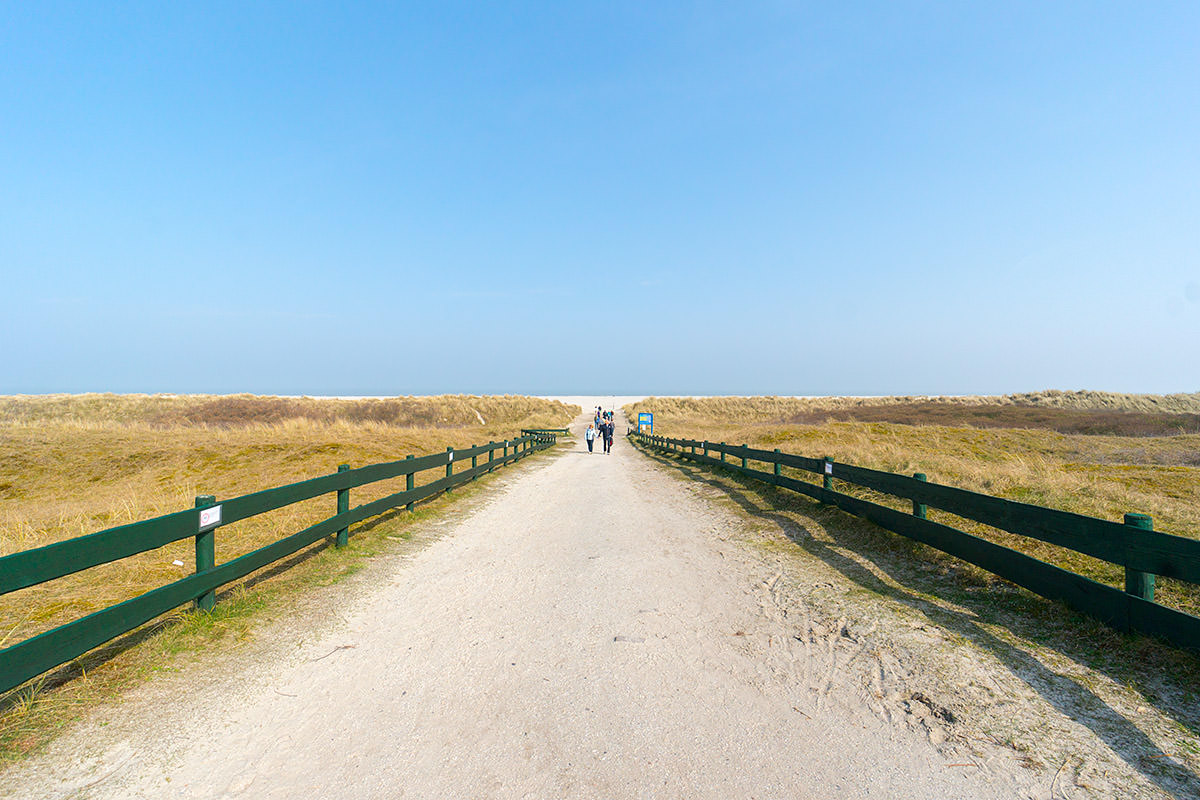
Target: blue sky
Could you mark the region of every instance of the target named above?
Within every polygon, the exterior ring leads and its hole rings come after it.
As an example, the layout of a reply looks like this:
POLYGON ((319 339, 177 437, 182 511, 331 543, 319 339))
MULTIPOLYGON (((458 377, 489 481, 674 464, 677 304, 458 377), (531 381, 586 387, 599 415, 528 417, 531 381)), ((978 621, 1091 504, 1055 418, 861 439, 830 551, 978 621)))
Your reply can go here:
POLYGON ((118 4, 2 3, 0 7, 0 257, 5 313, 0 316, 0 393, 99 391, 391 394, 429 393, 778 394, 1000 393, 1051 388, 1162 392, 1200 389, 1200 3, 923 3, 263 4, 229 3, 118 4))

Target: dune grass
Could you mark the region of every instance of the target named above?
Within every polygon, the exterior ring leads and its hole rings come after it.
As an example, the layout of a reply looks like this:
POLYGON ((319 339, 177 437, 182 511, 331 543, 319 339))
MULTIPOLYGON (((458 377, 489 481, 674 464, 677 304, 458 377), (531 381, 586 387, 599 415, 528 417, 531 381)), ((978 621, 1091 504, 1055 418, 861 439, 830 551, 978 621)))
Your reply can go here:
MULTIPOLYGON (((370 400, 197 396, 59 395, 0 399, 0 555, 191 507, 198 493, 229 497, 330 473, 343 463, 359 466, 515 437, 522 427, 563 427, 580 412, 577 406, 521 396, 485 397, 451 396, 370 400)), ((284 610, 291 594, 340 580, 361 568, 368 556, 411 539, 414 524, 450 506, 453 498, 439 498, 409 514, 387 515, 353 526, 349 548, 337 551, 320 543, 290 559, 282 571, 276 564, 223 589, 213 612, 201 615, 182 608, 130 635, 134 645, 108 644, 63 669, 0 697, 0 764, 37 749, 72 719, 170 665, 177 655, 246 637, 256 615, 264 609, 284 610)), ((195 565, 192 541, 188 540, 0 597, 0 648, 192 573, 195 565)), ((332 494, 220 528, 216 536, 218 564, 328 517, 336 511, 332 494)), ((405 488, 401 478, 350 490, 353 505, 405 488)), ((418 474, 418 486, 438 478, 439 470, 418 474)), ((455 489, 454 499, 473 495, 476 484, 455 489)))
POLYGON ((390 427, 433 429, 448 429, 474 427, 499 428, 550 426, 562 421, 568 407, 555 401, 516 395, 492 396, 445 395, 441 396, 376 398, 325 398, 242 395, 171 395, 61 394, 34 396, 0 396, 0 425, 56 423, 74 423, 87 426, 132 425, 165 428, 192 427, 216 428, 249 427, 293 422, 362 424, 376 423, 390 427))
MULTIPOLYGON (((1019 415, 1022 410, 1053 409, 1103 414, 1107 412, 1136 412, 1153 415, 1172 414, 1200 414, 1200 392, 1163 395, 1125 394, 1091 391, 1045 391, 997 396, 841 396, 807 397, 772 396, 678 397, 651 397, 629 406, 625 410, 654 411, 666 421, 688 422, 695 419, 736 420, 746 423, 820 422, 819 412, 840 412, 896 406, 937 406, 946 416, 958 409, 964 414, 1008 411, 1019 415)), ((927 414, 931 409, 917 409, 927 414)))
MULTIPOLYGON (((978 409, 989 407, 978 398, 968 403, 891 399, 887 402, 860 402, 864 398, 650 398, 626 408, 631 417, 642 410, 655 413, 655 434, 728 442, 839 461, 902 474, 925 473, 929 480, 1020 501, 1120 521, 1126 511, 1151 514, 1156 530, 1200 539, 1200 434, 1183 434, 1163 436, 1063 433, 1053 429, 1086 412, 1125 413, 1133 418, 1178 412, 1144 411, 1156 406, 1148 396, 1132 396, 1126 412, 1112 412, 1120 406, 1120 397, 1106 394, 1092 398, 1100 409, 1087 406, 1087 394, 1074 395, 1075 406, 1067 407, 1059 395, 1040 407, 1037 418, 1009 416, 1011 424, 1038 422, 1038 427, 993 427, 1003 413, 984 427, 967 424, 979 420, 978 409), (894 409, 888 421, 825 420, 802 416, 817 410, 886 407, 894 409), (957 405, 969 412, 956 419, 947 416, 944 408, 957 405), (783 421, 797 418, 814 419, 806 424, 783 421)), ((931 509, 930 517, 1112 585, 1122 585, 1122 568, 1052 545, 1013 535, 931 509)), ((1159 577, 1156 597, 1160 602, 1200 615, 1200 592, 1195 585, 1159 577)), ((837 483, 838 488, 899 509, 907 509, 906 501, 837 483)), ((1141 423, 1116 423, 1117 430, 1143 430, 1141 423)), ((1006 401, 991 408, 1019 407, 1020 403, 1006 401)), ((817 480, 805 472, 794 477, 817 480)))
MULTIPOLYGON (((343 463, 360 466, 518 436, 521 427, 562 426, 578 411, 560 403, 524 397, 445 397, 355 401, 249 397, 176 397, 89 395, 0 399, 0 556, 193 506, 195 495, 235 496, 333 472, 343 463)), ((0 597, 0 645, 15 642, 189 574, 194 568, 193 544, 189 540, 0 597)), ((221 528, 216 537, 218 564, 329 517, 336 510, 334 497, 317 498, 221 528)), ((351 490, 353 505, 403 489, 403 477, 351 490)), ((436 470, 417 474, 418 486, 440 477, 436 470)))

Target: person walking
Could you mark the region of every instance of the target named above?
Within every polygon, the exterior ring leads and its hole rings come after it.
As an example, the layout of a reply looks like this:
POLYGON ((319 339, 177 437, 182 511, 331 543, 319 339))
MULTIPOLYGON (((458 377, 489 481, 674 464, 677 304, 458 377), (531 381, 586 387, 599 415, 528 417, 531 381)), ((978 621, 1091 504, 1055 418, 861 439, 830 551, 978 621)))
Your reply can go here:
POLYGON ((612 429, 613 427, 611 422, 607 422, 602 426, 602 431, 604 438, 604 450, 605 454, 609 454, 611 452, 612 440, 612 429))
POLYGON ((594 441, 597 433, 595 426, 589 423, 589 426, 585 433, 585 437, 587 444, 588 451, 589 453, 593 452, 594 441))

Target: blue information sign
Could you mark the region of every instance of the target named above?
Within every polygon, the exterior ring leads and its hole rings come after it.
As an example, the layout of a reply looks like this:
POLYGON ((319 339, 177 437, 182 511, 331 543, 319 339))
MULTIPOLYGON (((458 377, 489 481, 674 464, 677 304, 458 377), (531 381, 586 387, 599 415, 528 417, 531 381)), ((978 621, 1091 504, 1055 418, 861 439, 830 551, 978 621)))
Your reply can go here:
POLYGON ((653 414, 646 412, 639 412, 638 417, 638 429, 639 433, 644 432, 653 433, 653 414))

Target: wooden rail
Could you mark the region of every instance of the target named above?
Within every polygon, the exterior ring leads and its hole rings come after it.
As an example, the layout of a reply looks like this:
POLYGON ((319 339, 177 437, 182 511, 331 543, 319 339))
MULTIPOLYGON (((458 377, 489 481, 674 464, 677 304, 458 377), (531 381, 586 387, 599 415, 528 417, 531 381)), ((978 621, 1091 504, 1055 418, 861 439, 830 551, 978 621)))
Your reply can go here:
POLYGON ((196 573, 0 650, 0 692, 9 690, 190 601, 202 609, 211 609, 216 589, 288 556, 330 535, 338 547, 346 545, 350 525, 404 505, 411 511, 415 503, 556 444, 554 433, 531 433, 518 438, 468 448, 351 469, 343 465, 337 473, 220 501, 210 496, 198 496, 195 508, 0 557, 0 595, 38 584, 153 549, 181 539, 196 539, 196 573), (219 527, 328 493, 337 494, 337 513, 321 522, 219 565, 215 564, 215 535, 219 527), (404 475, 407 489, 349 508, 349 489, 404 475), (415 473, 442 467, 445 476, 417 488, 415 473), (454 463, 471 458, 471 467, 454 473, 454 463), (201 524, 215 517, 216 524, 201 524))
POLYGON ((1027 504, 926 481, 924 475, 906 476, 820 459, 721 443, 649 435, 631 431, 630 438, 653 449, 712 466, 723 467, 770 484, 801 493, 978 566, 1042 596, 1056 600, 1123 631, 1137 631, 1162 638, 1177 646, 1200 652, 1200 618, 1154 602, 1154 577, 1160 575, 1200 584, 1200 541, 1153 531, 1149 516, 1128 513, 1123 523, 1027 504), (1047 542, 1125 567, 1125 589, 1115 588, 989 541, 926 518, 928 506, 1012 533, 1047 542), (909 514, 834 490, 834 479, 912 501, 913 511, 909 514), (820 485, 781 474, 784 466, 822 476, 820 485), (751 468, 750 461, 770 464, 771 471, 751 468), (728 462, 727 457, 740 459, 740 464, 728 462))

